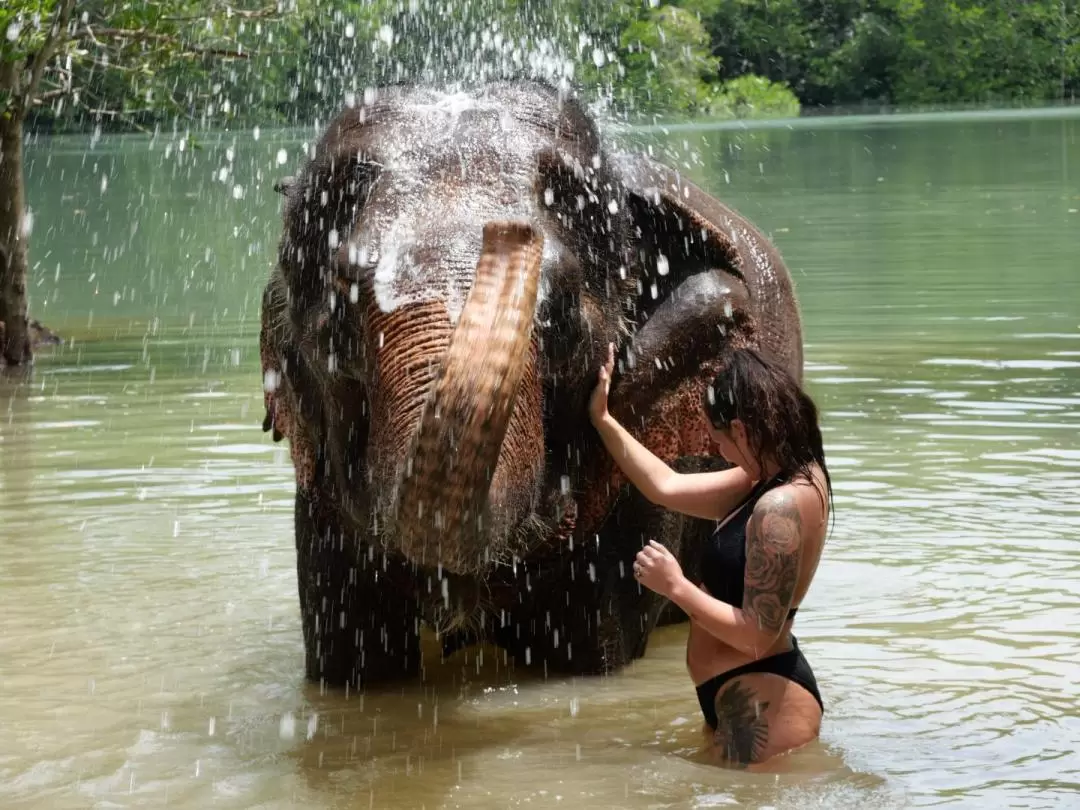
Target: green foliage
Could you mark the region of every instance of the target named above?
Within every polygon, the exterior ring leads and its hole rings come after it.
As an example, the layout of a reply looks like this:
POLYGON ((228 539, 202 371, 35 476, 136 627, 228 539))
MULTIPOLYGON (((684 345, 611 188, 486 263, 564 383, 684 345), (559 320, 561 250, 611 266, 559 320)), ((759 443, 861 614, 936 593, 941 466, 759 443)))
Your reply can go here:
POLYGON ((304 55, 283 10, 289 3, 270 0, 84 0, 16 1, 0 14, 7 36, 0 41, 0 66, 8 65, 7 75, 0 75, 0 92, 7 91, 8 104, 20 97, 35 126, 49 128, 146 127, 173 119, 182 127, 227 123, 235 118, 255 82, 270 82, 272 87, 284 84, 279 66, 304 55), (45 52, 41 76, 35 82, 30 66, 45 52), (58 31, 50 51, 49 31, 58 31))
POLYGON ((773 82, 766 78, 751 74, 747 74, 723 83, 711 102, 709 111, 711 116, 723 118, 753 118, 760 119, 794 117, 799 115, 800 104, 798 99, 788 86, 778 82, 773 82))
POLYGON ((1018 3, 1005 0, 950 0, 941 4, 908 1, 891 8, 892 28, 899 43, 891 81, 897 97, 908 103, 935 103, 992 102, 999 99, 1038 101, 1058 97, 1061 87, 1062 26, 1069 23, 1068 15, 1062 16, 1065 4, 1042 2, 1018 3))
MULTIPOLYGON (((446 82, 517 75, 576 81, 588 94, 637 119, 796 115, 802 106, 993 104, 1069 100, 1080 90, 1080 0, 517 0, 80 0, 26 105, 35 128, 179 127, 186 128, 319 121, 372 85, 400 81, 446 82)), ((35 57, 46 45, 50 27, 69 0, 4 0, 0 5, 0 111, 9 109, 26 89, 35 57)))
POLYGON ((710 84, 718 78, 718 61, 709 53, 709 37, 699 19, 687 10, 676 6, 668 6, 651 10, 647 16, 628 24, 619 41, 625 67, 627 89, 633 93, 638 112, 653 115, 675 112, 692 115, 703 113, 709 106, 710 84))
POLYGON ((908 106, 917 105, 998 104, 1020 101, 1032 103, 1073 99, 1080 89, 1080 0, 768 0, 687 0, 680 5, 699 14, 711 38, 713 53, 721 59, 723 78, 752 73, 787 83, 806 106, 875 104, 908 106))

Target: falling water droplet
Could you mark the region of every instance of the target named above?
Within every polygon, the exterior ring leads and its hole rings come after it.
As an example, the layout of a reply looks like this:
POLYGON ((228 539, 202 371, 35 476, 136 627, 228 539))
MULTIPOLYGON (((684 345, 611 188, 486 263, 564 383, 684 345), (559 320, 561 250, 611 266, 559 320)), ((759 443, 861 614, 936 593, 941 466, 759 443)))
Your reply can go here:
POLYGON ((657 254, 657 273, 661 276, 667 276, 670 270, 669 262, 666 256, 662 254, 657 254))
POLYGON ((286 150, 283 148, 279 149, 276 155, 276 161, 277 165, 284 165, 288 159, 288 155, 286 150))
POLYGON ((295 735, 295 716, 290 712, 286 712, 281 718, 279 726, 279 735, 281 739, 293 739, 295 735))

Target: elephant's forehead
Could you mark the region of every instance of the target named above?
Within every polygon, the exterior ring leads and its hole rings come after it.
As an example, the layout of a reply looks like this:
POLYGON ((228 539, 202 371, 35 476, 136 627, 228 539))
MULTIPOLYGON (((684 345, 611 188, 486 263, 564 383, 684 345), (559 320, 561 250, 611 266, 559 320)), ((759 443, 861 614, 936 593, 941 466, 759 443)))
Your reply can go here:
MULTIPOLYGON (((453 322, 463 306, 481 246, 480 227, 486 221, 510 218, 537 222, 537 201, 531 192, 538 154, 552 145, 553 127, 546 132, 538 122, 544 112, 530 111, 503 98, 483 98, 464 93, 431 94, 394 104, 393 114, 375 124, 372 142, 382 168, 379 195, 357 237, 357 251, 378 256, 374 270, 374 292, 379 309, 387 313, 404 304, 436 299, 444 302, 453 322), (439 270, 416 260, 426 251, 427 257, 437 256, 441 264, 439 270)), ((542 275, 556 265, 558 249, 550 238, 544 242, 542 275)))
MULTIPOLYGON (((403 305, 435 300, 443 301, 452 322, 456 324, 471 285, 472 273, 481 252, 481 227, 485 222, 503 219, 516 219, 535 223, 539 221, 536 201, 529 194, 510 201, 501 201, 487 194, 465 192, 454 196, 428 196, 418 201, 415 206, 404 204, 376 219, 367 239, 362 240, 360 245, 370 256, 373 251, 377 256, 372 277, 376 303, 382 312, 392 312, 403 305)), ((540 288, 537 305, 544 301, 549 280, 560 259, 561 248, 548 232, 543 241, 540 288)))
POLYGON ((403 105, 383 140, 379 141, 380 159, 386 168, 397 173, 428 178, 442 171, 467 171, 470 164, 496 163, 504 169, 516 164, 523 171, 530 166, 535 156, 546 144, 536 127, 528 126, 516 116, 514 107, 500 100, 476 98, 463 92, 433 100, 416 101, 403 105))

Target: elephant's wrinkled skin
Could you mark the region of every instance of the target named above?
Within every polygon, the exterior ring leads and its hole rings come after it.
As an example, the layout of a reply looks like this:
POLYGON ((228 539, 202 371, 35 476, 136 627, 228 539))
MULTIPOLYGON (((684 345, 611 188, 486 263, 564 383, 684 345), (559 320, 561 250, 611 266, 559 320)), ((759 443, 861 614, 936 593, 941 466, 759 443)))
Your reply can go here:
POLYGON ((727 466, 709 455, 701 405, 720 345, 733 340, 760 346, 802 378, 801 325, 789 277, 777 252, 752 224, 661 165, 608 153, 583 106, 544 85, 504 82, 457 95, 395 86, 332 120, 299 176, 279 184, 285 199, 279 261, 264 292, 261 346, 267 416, 263 428, 288 439, 297 477, 295 524, 299 588, 309 678, 340 686, 406 677, 418 671, 421 621, 463 643, 485 637, 524 661, 578 674, 610 671, 641 655, 665 603, 631 578, 631 559, 647 538, 656 538, 684 557, 708 530, 708 523, 663 513, 626 486, 588 421, 586 405, 609 340, 618 344, 620 361, 611 392, 612 412, 655 452, 683 470, 727 466))

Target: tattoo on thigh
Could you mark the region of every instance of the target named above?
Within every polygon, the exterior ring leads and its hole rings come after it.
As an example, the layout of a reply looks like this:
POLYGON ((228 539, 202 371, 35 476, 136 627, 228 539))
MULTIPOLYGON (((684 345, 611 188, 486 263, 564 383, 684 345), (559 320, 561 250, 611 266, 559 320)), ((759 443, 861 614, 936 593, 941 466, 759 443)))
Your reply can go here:
POLYGON ((714 744, 720 748, 725 758, 732 764, 743 767, 759 761, 768 739, 768 724, 764 715, 770 703, 755 700, 754 691, 737 681, 717 695, 714 703, 718 719, 717 727, 713 737, 714 744))

